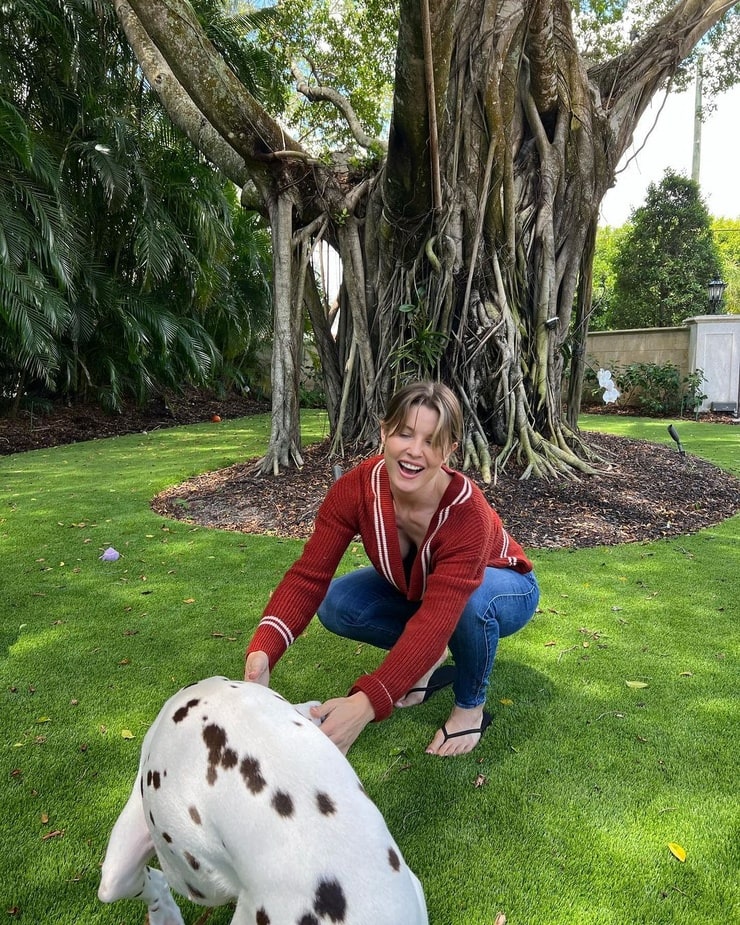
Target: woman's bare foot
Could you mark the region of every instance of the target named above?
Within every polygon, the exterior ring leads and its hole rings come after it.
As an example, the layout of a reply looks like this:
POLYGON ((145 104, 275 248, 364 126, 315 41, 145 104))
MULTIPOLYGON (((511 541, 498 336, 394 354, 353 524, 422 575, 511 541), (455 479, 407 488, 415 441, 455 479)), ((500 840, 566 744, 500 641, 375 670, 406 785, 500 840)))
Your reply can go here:
MULTIPOLYGON (((416 690, 412 693, 408 693, 394 704, 395 707, 408 707, 420 704, 424 701, 424 690, 416 690)), ((440 659, 434 664, 430 670, 417 681, 413 688, 426 688, 433 673, 438 668, 446 661, 449 653, 446 649, 440 659)))
POLYGON ((490 715, 484 711, 482 706, 471 709, 465 709, 455 706, 443 728, 437 731, 433 739, 426 750, 427 753, 443 756, 450 756, 464 754, 473 750, 478 744, 484 731, 490 723, 490 715))

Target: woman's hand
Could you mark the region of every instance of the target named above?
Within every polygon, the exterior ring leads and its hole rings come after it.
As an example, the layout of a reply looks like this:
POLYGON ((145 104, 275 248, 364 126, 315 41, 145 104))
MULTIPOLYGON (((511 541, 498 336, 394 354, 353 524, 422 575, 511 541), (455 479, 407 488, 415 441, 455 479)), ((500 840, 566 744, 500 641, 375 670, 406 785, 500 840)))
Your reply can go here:
POLYGON ((317 706, 311 708, 310 712, 313 717, 322 721, 321 729, 345 755, 351 746, 367 724, 373 720, 375 716, 374 710, 366 694, 359 691, 348 697, 335 698, 317 706))
POLYGON ((269 686, 270 675, 269 660, 268 655, 262 651, 255 651, 248 654, 246 659, 244 677, 245 681, 249 681, 258 683, 264 686, 269 686))

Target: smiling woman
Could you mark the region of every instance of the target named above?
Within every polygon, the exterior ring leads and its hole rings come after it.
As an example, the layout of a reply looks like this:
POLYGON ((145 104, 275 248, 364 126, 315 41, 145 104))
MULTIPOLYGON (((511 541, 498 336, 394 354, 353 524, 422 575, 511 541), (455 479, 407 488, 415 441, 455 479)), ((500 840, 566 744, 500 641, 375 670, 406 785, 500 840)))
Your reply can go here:
POLYGON ((428 753, 447 756, 469 752, 476 746, 491 720, 483 707, 499 638, 520 630, 534 614, 540 594, 531 564, 520 545, 507 534, 498 515, 472 480, 445 465, 449 454, 459 445, 463 419, 455 394, 442 383, 420 382, 403 387, 391 400, 381 425, 384 453, 364 461, 333 485, 318 511, 313 535, 270 599, 246 654, 245 679, 268 685, 271 669, 317 613, 322 623, 332 632, 388 650, 387 656, 374 671, 357 679, 348 696, 333 698, 313 710, 324 731, 345 753, 369 721, 386 719, 396 707, 416 706, 442 687, 452 684, 456 703, 448 719, 426 748, 428 753), (360 536, 371 565, 334 579, 341 559, 356 534, 360 536), (456 665, 443 669, 449 647, 456 665))

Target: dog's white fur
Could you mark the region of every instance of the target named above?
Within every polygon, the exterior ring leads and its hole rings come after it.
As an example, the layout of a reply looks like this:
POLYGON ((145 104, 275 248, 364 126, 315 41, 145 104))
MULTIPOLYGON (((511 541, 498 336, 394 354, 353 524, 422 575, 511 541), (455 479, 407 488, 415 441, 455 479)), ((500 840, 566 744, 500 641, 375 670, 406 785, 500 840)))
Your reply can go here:
POLYGON ((140 897, 147 904, 150 925, 183 925, 182 917, 168 886, 197 903, 211 907, 236 900, 233 925, 428 925, 422 885, 406 864, 376 805, 369 799, 347 759, 308 717, 309 703, 296 708, 272 690, 256 684, 211 677, 176 693, 164 706, 144 739, 138 776, 131 795, 112 832, 102 871, 99 898, 104 902, 140 897), (146 865, 156 852, 162 872, 146 865))

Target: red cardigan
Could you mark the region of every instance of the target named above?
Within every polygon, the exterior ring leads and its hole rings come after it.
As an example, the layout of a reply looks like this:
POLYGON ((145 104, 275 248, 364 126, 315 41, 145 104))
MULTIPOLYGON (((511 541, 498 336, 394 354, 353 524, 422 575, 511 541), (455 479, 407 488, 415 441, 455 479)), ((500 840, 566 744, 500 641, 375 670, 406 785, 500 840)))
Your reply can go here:
POLYGON ((374 707, 376 721, 389 717, 394 705, 441 657, 470 595, 481 583, 485 567, 511 568, 525 574, 533 569, 521 546, 506 533, 500 519, 478 487, 460 472, 445 469, 452 478, 418 551, 407 583, 400 550, 391 491, 384 459, 376 456, 358 465, 334 483, 318 510, 313 534, 269 600, 247 652, 263 651, 268 654, 271 668, 309 623, 325 596, 342 556, 358 533, 373 567, 408 600, 422 603, 378 669, 357 679, 351 692, 364 691, 374 707))

